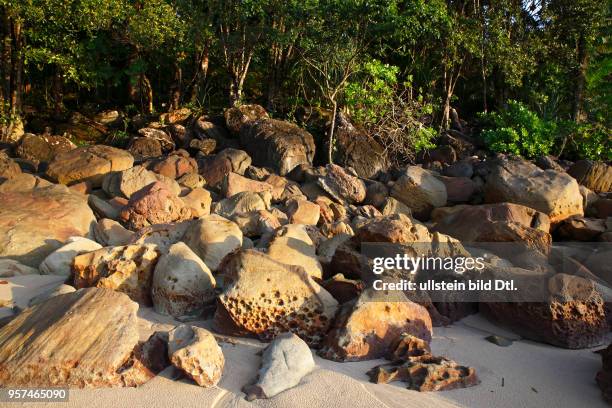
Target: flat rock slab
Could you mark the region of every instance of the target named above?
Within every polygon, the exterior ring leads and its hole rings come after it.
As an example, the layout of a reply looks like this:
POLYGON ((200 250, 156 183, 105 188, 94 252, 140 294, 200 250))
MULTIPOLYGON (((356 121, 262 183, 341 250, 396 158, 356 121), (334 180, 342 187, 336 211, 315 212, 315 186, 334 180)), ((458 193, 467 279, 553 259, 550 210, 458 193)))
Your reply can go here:
POLYGON ((107 289, 89 288, 52 298, 25 310, 0 330, 0 384, 5 387, 23 386, 36 387, 59 386, 84 387, 95 387, 135 385, 130 379, 136 366, 127 364, 138 341, 137 316, 138 305, 124 294, 107 289))
POLYGON ((95 223, 95 217, 83 195, 70 191, 67 187, 59 185, 53 185, 48 187, 38 188, 27 191, 0 193, 0 258, 7 258, 16 260, 26 265, 36 267, 52 252, 57 249, 72 236, 83 236, 89 233, 91 225, 95 223))

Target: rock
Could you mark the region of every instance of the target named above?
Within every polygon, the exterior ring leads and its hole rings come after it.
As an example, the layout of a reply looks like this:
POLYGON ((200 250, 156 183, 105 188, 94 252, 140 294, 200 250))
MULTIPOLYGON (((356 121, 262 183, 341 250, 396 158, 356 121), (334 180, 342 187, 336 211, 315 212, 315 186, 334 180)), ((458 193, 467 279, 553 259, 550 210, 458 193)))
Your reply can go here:
POLYGON ((200 173, 206 180, 208 184, 213 187, 218 187, 223 181, 228 174, 232 172, 240 175, 244 174, 245 170, 251 165, 251 158, 245 151, 229 148, 223 150, 213 157, 205 161, 200 167, 200 173))
POLYGON ((513 344, 513 340, 501 336, 496 335, 492 335, 485 337, 485 341, 486 340, 491 343, 497 345, 501 347, 507 347, 513 344))
POLYGON ((202 188, 193 188, 187 195, 180 197, 184 204, 186 208, 190 209, 193 218, 198 218, 210 214, 212 199, 210 192, 202 188))
POLYGON ((584 262, 584 266, 595 275, 600 278, 604 280, 608 285, 612 285, 612 264, 610 261, 612 254, 612 248, 609 247, 608 244, 604 244, 602 248, 589 256, 584 262))
POLYGON ((412 213, 410 208, 401 202, 392 197, 387 197, 381 209, 381 212, 383 216, 395 214, 402 214, 406 216, 411 217, 412 213))
POLYGON ((172 124, 183 123, 191 117, 192 113, 190 109, 185 107, 185 108, 174 109, 174 110, 161 114, 159 117, 160 122, 168 124, 172 124))
POLYGON ((30 133, 26 133, 21 140, 16 150, 17 156, 23 159, 31 161, 37 165, 41 163, 46 163, 52 160, 57 154, 69 151, 77 147, 67 138, 60 136, 54 136, 48 135, 38 136, 30 133))
POLYGON ((20 166, 13 160, 7 156, 0 155, 0 182, 10 179, 22 173, 20 166))
POLYGON ((183 240, 190 248, 196 254, 201 258, 211 271, 215 271, 219 266, 224 257, 242 246, 242 233, 236 224, 221 216, 214 214, 202 217, 189 226, 184 235, 183 240))
POLYGON ((386 185, 382 183, 378 182, 372 182, 367 185, 366 190, 366 196, 364 200, 364 204, 372 205, 377 208, 381 208, 384 204, 389 195, 389 191, 386 185))
POLYGON ((193 137, 191 129, 177 123, 174 123, 167 126, 166 130, 171 136, 177 147, 182 148, 188 148, 193 137))
POLYGON ((154 244, 132 245, 113 247, 108 247, 76 256, 73 261, 72 270, 74 274, 74 285, 77 289, 95 286, 101 288, 112 289, 126 294, 133 300, 144 305, 151 305, 151 286, 154 269, 159 257, 159 252, 154 244))
POLYGON ((96 113, 93 118, 94 121, 106 126, 113 126, 120 125, 123 118, 122 114, 121 114, 116 110, 106 110, 101 112, 96 113))
POLYGON ((250 401, 257 398, 271 398, 283 391, 298 385, 303 377, 312 371, 315 367, 315 363, 310 350, 305 342, 293 333, 283 333, 275 338, 272 342, 265 350, 262 356, 262 364, 258 374, 258 380, 256 384, 248 386, 243 389, 246 395, 246 399, 250 401))
POLYGON ((29 302, 28 306, 33 306, 37 304, 41 303, 53 297, 69 293, 73 293, 77 290, 72 286, 64 284, 61 284, 57 288, 42 293, 32 298, 29 302))
POLYGON ((158 224, 143 228, 137 231, 131 241, 131 243, 140 245, 149 244, 154 244, 161 253, 167 253, 170 246, 180 241, 183 237, 187 229, 192 225, 192 221, 187 221, 173 224, 158 224))
POLYGON ((326 168, 327 170, 327 174, 317 180, 318 185, 335 200, 340 203, 357 204, 363 202, 366 196, 366 192, 365 183, 358 178, 345 171, 342 167, 332 164, 328 164, 326 168))
MULTIPOLYGON (((0 193, 22 192, 26 192, 36 188, 39 188, 51 186, 53 184, 48 181, 37 176, 32 175, 27 173, 19 173, 6 180, 0 184, 0 193)), ((2 180, 0 177, 0 181, 2 180)))
POLYGON ((470 178, 460 177, 452 177, 438 176, 438 179, 444 183, 447 193, 447 201, 451 203, 464 203, 470 201, 476 190, 476 185, 470 178))
POLYGON ((168 356, 173 365, 184 372, 199 385, 203 387, 211 387, 216 385, 220 381, 223 371, 225 360, 221 349, 217 343, 214 336, 208 331, 202 328, 188 325, 180 325, 169 332, 168 349, 168 356))
POLYGON ((433 208, 440 207, 446 204, 447 200, 447 193, 444 183, 437 179, 433 173, 418 166, 409 166, 401 177, 394 184, 391 191, 391 196, 409 207, 414 215, 418 219, 428 219, 433 208))
POLYGON ((87 236, 95 222, 95 218, 93 213, 82 195, 70 191, 67 187, 59 185, 50 186, 21 192, 0 193, 0 201, 2 209, 0 213, 0 257, 16 260, 26 265, 36 267, 52 252, 58 248, 71 236, 87 236))
POLYGON ((289 265, 301 266, 311 277, 321 279, 323 275, 322 267, 317 258, 315 245, 309 236, 304 226, 297 224, 289 224, 279 229, 270 243, 267 252, 270 258, 282 263, 289 265))
POLYGON ((226 127, 225 126, 225 118, 221 117, 217 118, 213 118, 206 116, 202 116, 195 122, 194 131, 195 135, 201 139, 204 140, 210 139, 216 141, 217 147, 226 148, 235 141, 229 139, 230 136, 226 127))
POLYGON ((215 329, 222 332, 250 334, 255 335, 264 340, 270 340, 282 333, 289 331, 296 334, 310 345, 315 346, 320 344, 337 310, 337 303, 330 294, 323 289, 300 267, 286 265, 275 261, 265 254, 252 250, 243 250, 229 256, 223 264, 219 272, 223 276, 224 290, 218 299, 218 306, 214 320, 215 329))
POLYGON ((448 177, 460 177, 471 178, 474 173, 473 166, 470 160, 461 160, 463 161, 456 162, 444 168, 443 174, 448 177))
POLYGON ((179 155, 173 154, 161 160, 154 161, 150 167, 150 170, 172 179, 176 179, 186 174, 198 172, 198 165, 195 159, 188 157, 183 157, 179 155))
POLYGON ((386 169, 385 150, 375 139, 366 133, 363 129, 359 129, 352 125, 348 119, 342 114, 338 112, 337 121, 337 127, 335 133, 335 161, 342 166, 354 169, 358 176, 364 178, 374 178, 379 174, 386 169))
POLYGON ((560 238, 570 240, 590 242, 596 241, 598 237, 606 231, 606 225, 604 220, 600 219, 587 218, 579 216, 573 216, 560 222, 555 232, 560 238))
POLYGON ((550 223, 548 216, 531 208, 522 205, 506 203, 472 206, 456 206, 444 216, 444 208, 436 209, 433 215, 436 222, 433 230, 449 235, 463 242, 519 242, 530 248, 536 249, 545 254, 549 253, 552 239, 549 233, 550 223))
POLYGON ((128 147, 128 151, 134 158, 137 162, 141 162, 148 159, 155 158, 162 156, 162 146, 159 140, 149 138, 145 137, 134 137, 131 141, 128 147))
POLYGON ((371 289, 366 289, 355 301, 344 305, 334 322, 333 328, 326 337, 319 355, 325 358, 336 361, 356 361, 374 359, 385 356, 392 344, 401 333, 408 333, 429 343, 432 337, 432 323, 429 314, 425 308, 407 299, 403 292, 377 292, 371 289))
POLYGON ((567 172, 578 181, 579 184, 583 185, 593 191, 599 193, 605 193, 612 190, 612 167, 605 163, 586 160, 579 160, 570 167, 567 172))
POLYGON ((240 141, 252 158, 254 165, 273 168, 283 177, 299 164, 311 164, 314 157, 315 149, 314 139, 310 133, 291 123, 272 119, 264 119, 248 123, 240 129, 240 141))
POLYGON ((457 154, 453 147, 449 145, 442 145, 428 151, 423 151, 421 155, 424 163, 428 163, 437 162, 443 164, 451 164, 457 161, 457 154))
POLYGON ((345 278, 342 274, 337 274, 322 282, 322 286, 341 304, 353 300, 358 297, 365 287, 365 285, 362 281, 349 279, 345 278))
POLYGON ((28 275, 39 275, 39 270, 10 259, 0 259, 0 277, 4 278, 17 276, 28 275))
POLYGON ((138 130, 138 134, 144 138, 151 139, 156 141, 160 144, 162 152, 167 152, 171 151, 175 149, 175 144, 171 136, 162 130, 153 128, 143 128, 138 130))
POLYGON ((206 185, 206 180, 200 175, 196 173, 188 173, 176 179, 180 186, 186 187, 191 189, 202 188, 206 185))
POLYGON ((249 179, 235 173, 230 172, 225 177, 221 187, 222 194, 227 198, 231 197, 238 193, 247 191, 256 193, 266 191, 272 191, 272 185, 265 182, 258 181, 249 179))
POLYGON ((142 166, 134 166, 134 167, 121 171, 108 173, 104 178, 102 184, 102 188, 110 197, 119 196, 129 199, 133 193, 157 181, 157 179, 153 173, 142 166))
POLYGON ((494 165, 485 185, 485 202, 490 203, 508 202, 528 206, 549 216, 551 223, 556 223, 573 215, 583 215, 582 199, 577 182, 569 175, 551 170, 542 170, 531 163, 521 159, 499 159, 494 165))
POLYGON ((612 404, 612 345, 609 345, 607 348, 600 351, 602 362, 602 369, 597 372, 596 379, 597 384, 602 391, 602 395, 605 401, 612 404))
POLYGON ((154 224, 159 224, 183 221, 191 218, 192 213, 176 195, 171 192, 165 184, 158 181, 143 188, 132 195, 126 207, 121 211, 120 216, 121 220, 131 229, 137 229, 154 224))
POLYGON ((233 216, 231 220, 236 223, 242 232, 243 236, 250 237, 271 236, 275 230, 281 227, 281 223, 276 215, 266 210, 256 211, 257 212, 240 213, 233 216))
POLYGON ((230 108, 224 111, 224 115, 227 127, 234 135, 238 135, 243 124, 255 121, 261 119, 266 119, 270 117, 262 106, 254 104, 245 104, 237 107, 230 108))
POLYGON ((138 305, 123 294, 108 290, 92 288, 51 298, 25 310, 0 330, 0 381, 4 386, 17 387, 90 387, 135 386, 143 383, 155 375, 134 358, 133 352, 138 343, 137 316, 138 305))
POLYGON ((422 392, 448 390, 470 387, 479 384, 475 369, 470 367, 460 365, 455 362, 444 357, 425 354, 425 355, 414 357, 410 357, 400 365, 396 364, 377 366, 368 372, 371 381, 375 383, 388 383, 394 381, 402 381, 407 383, 407 388, 413 390, 422 392))
POLYGON ((594 205, 594 207, 595 213, 598 218, 602 218, 605 219, 608 217, 612 216, 612 199, 608 198, 602 198, 597 201, 594 205))
POLYGON ((22 119, 17 118, 12 120, 7 124, 3 124, 0 128, 0 143, 6 143, 12 145, 18 143, 24 134, 24 125, 22 119))
POLYGON ((205 139, 192 139, 189 144, 190 148, 205 155, 209 155, 209 154, 213 153, 217 146, 217 141, 212 138, 207 138, 205 139))
POLYGON ((70 185, 84 181, 88 181, 95 187, 101 186, 104 176, 111 171, 120 171, 132 167, 134 159, 128 152, 113 147, 102 145, 92 145, 78 148, 56 155, 54 159, 50 162, 46 173, 49 178, 58 183, 70 185))
POLYGON ((480 308, 485 311, 485 315, 505 324, 518 334, 526 338, 551 344, 560 347, 571 349, 589 348, 600 345, 605 341, 609 328, 606 319, 605 304, 592 281, 577 276, 558 274, 548 280, 550 296, 547 301, 535 303, 508 301, 501 303, 481 303, 480 308))
POLYGON ((156 180, 160 182, 166 186, 174 195, 179 196, 183 191, 181 187, 176 180, 157 173, 151 173, 155 176, 156 180))
POLYGON ((46 257, 39 267, 40 273, 48 275, 60 275, 68 277, 71 273, 71 266, 73 261, 76 256, 86 252, 94 251, 102 248, 102 246, 96 242, 82 237, 75 237, 70 239, 67 244, 59 248, 46 257))
POLYGON ((556 162, 556 158, 550 155, 542 155, 544 156, 539 156, 536 160, 536 165, 542 169, 545 170, 551 169, 552 170, 560 172, 564 172, 565 171, 561 165, 560 165, 556 162))
POLYGON ((216 204, 213 208, 213 212, 227 218, 232 218, 236 215, 256 211, 269 210, 270 206, 271 194, 268 192, 257 193, 249 192, 242 192, 236 194, 229 198, 224 199, 216 203, 216 204))
POLYGON ((320 217, 320 206, 307 200, 301 199, 289 199, 286 204, 286 212, 290 223, 294 224, 317 225, 320 217))
POLYGON ((209 269, 201 259, 183 242, 178 242, 169 247, 168 253, 161 256, 155 268, 152 285, 152 299, 156 312, 178 318, 189 317, 196 317, 202 314, 204 306, 215 299, 215 294, 214 290, 216 283, 209 269))

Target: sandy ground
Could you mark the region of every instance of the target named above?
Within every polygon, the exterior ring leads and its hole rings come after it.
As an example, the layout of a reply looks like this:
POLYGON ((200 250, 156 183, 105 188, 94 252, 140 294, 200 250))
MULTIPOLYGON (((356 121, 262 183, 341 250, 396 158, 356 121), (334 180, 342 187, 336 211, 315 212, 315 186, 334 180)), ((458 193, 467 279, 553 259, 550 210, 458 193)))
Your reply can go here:
MULTIPOLYGON (((226 360, 223 378, 217 387, 210 389, 200 388, 187 379, 175 379, 177 373, 171 366, 140 388, 123 389, 71 390, 69 402, 59 403, 0 404, 0 406, 63 407, 86 407, 90 408, 129 407, 157 408, 162 407, 268 407, 349 408, 396 407, 400 408, 447 407, 519 408, 526 407, 606 407, 593 378, 601 365, 599 356, 591 350, 567 350, 523 340, 499 327, 493 325, 477 314, 446 328, 436 328, 432 345, 433 354, 443 355, 476 369, 482 383, 472 388, 441 392, 421 393, 405 389, 402 383, 380 384, 369 383, 365 373, 383 360, 352 363, 336 363, 316 357, 317 369, 303 379, 298 387, 288 390, 269 400, 245 401, 241 388, 255 379, 260 360, 257 352, 266 345, 252 339, 229 339, 221 344, 226 360), (483 339, 490 334, 500 334, 517 340, 509 347, 499 347, 483 339)), ((156 314, 150 309, 140 309, 140 327, 143 339, 155 330, 167 330, 178 322, 156 314)), ((208 327, 209 321, 191 322, 191 324, 208 327)))

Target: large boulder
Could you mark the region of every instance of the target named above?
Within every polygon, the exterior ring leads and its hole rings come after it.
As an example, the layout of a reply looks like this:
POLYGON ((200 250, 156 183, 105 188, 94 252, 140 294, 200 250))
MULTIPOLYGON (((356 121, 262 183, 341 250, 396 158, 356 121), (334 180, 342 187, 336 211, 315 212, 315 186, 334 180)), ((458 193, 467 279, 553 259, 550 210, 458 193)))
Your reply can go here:
POLYGON ((152 162, 149 169, 156 173, 172 179, 176 179, 186 174, 194 173, 198 173, 198 165, 195 159, 188 156, 185 158, 186 154, 183 150, 184 154, 172 154, 163 159, 152 162))
POLYGON ((134 166, 134 167, 121 171, 108 173, 104 178, 102 185, 102 189, 109 195, 113 197, 118 196, 129 199, 133 194, 148 185, 157 181, 155 174, 142 166, 134 166))
POLYGON ((211 387, 216 385, 220 380, 222 375, 225 362, 224 356, 221 349, 217 343, 213 334, 203 328, 186 325, 180 325, 169 332, 168 349, 168 356, 173 365, 178 368, 199 385, 203 387, 211 387))
POLYGON ((224 178, 221 189, 224 196, 228 198, 238 193, 247 191, 254 192, 272 191, 273 186, 265 182, 250 179, 235 173, 231 172, 224 178))
POLYGON ((265 119, 246 124, 240 129, 240 141, 252 158, 254 165, 273 168, 283 177, 299 164, 311 164, 314 157, 315 149, 314 139, 310 133, 291 123, 272 119, 265 119))
POLYGON ((366 190, 365 183, 357 177, 350 174, 341 167, 333 164, 328 164, 326 168, 326 176, 318 178, 317 182, 320 187, 339 203, 357 204, 363 202, 366 196, 366 190))
POLYGON ((251 158, 245 151, 229 148, 223 150, 214 156, 206 159, 200 166, 200 174, 205 178, 207 185, 218 188, 228 174, 233 173, 243 175, 246 170, 251 164, 251 158))
POLYGON ((433 173, 418 166, 408 166, 403 174, 394 184, 391 191, 391 196, 409 207, 416 218, 421 219, 428 219, 432 210, 437 207, 445 205, 447 201, 447 192, 444 183, 437 178, 433 173))
POLYGON ((127 294, 132 300, 145 305, 151 305, 151 288, 154 270, 160 254, 156 246, 152 244, 132 245, 113 247, 107 247, 94 251, 75 256, 72 266, 72 270, 74 274, 74 284, 75 288, 94 287, 112 289, 127 294))
POLYGON ((39 136, 29 133, 24 135, 16 149, 17 156, 21 158, 37 164, 42 163, 46 163, 52 160, 57 154, 72 150, 77 147, 70 140, 62 136, 45 135, 39 136))
POLYGON ((137 305, 124 294, 103 289, 90 288, 54 297, 25 310, 0 330, 0 382, 6 387, 96 387, 137 386, 155 375, 141 364, 134 352, 139 340, 137 325, 137 305))
POLYGON ((112 147, 103 145, 92 145, 78 148, 56 155, 54 159, 50 162, 46 172, 47 176, 56 182, 68 185, 74 184, 85 181, 89 182, 95 187, 101 186, 104 176, 111 171, 120 171, 132 167, 134 160, 131 154, 126 151, 112 147))
POLYGON ((612 191, 612 167, 605 163, 599 162, 595 162, 588 160, 580 160, 575 163, 568 169, 568 173, 578 181, 578 183, 597 193, 604 193, 612 191))
POLYGON ((531 163, 522 159, 514 158, 501 158, 495 162, 487 179, 485 187, 485 202, 490 203, 509 202, 524 205, 539 211, 549 216, 551 223, 556 223, 573 215, 583 215, 582 198, 577 181, 567 174, 549 170, 543 170, 531 163))
POLYGON ((174 141, 170 135, 164 131, 160 129, 152 128, 143 128, 138 130, 138 133, 141 137, 153 140, 159 143, 161 147, 162 151, 167 152, 171 151, 175 149, 175 145, 174 141))
POLYGON ((121 220, 131 229, 135 230, 150 225, 177 222, 190 219, 192 215, 192 211, 185 207, 184 202, 177 197, 164 183, 157 181, 148 185, 132 194, 126 207, 121 211, 120 216, 121 220))
POLYGON ((214 323, 215 329, 226 333, 255 335, 264 340, 270 340, 282 333, 290 331, 296 334, 310 345, 319 345, 328 329, 338 307, 337 301, 311 278, 303 268, 279 263, 263 253, 252 250, 243 250, 229 256, 219 270, 224 282, 224 290, 218 299, 218 306, 215 314, 214 323))
POLYGON ((41 262, 52 252, 57 249, 72 236, 87 236, 95 222, 95 217, 83 195, 73 192, 69 188, 59 185, 52 186, 17 192, 0 193, 0 257, 13 259, 30 266, 38 267, 41 262))
POLYGON ((243 235, 238 226, 233 222, 221 216, 214 214, 202 217, 189 226, 182 239, 193 252, 203 260, 210 270, 215 271, 219 266, 224 257, 242 246, 243 235))
POLYGON ((270 244, 267 252, 270 257, 275 260, 290 265, 294 265, 301 266, 312 278, 322 279, 323 274, 323 270, 321 265, 317 258, 316 247, 309 235, 304 225, 295 224, 291 224, 283 227, 276 231, 275 235, 270 244))
POLYGON ((270 117, 262 106, 255 104, 244 104, 239 106, 230 108, 225 110, 224 114, 226 125, 230 132, 235 135, 238 135, 242 126, 246 123, 252 122, 261 119, 266 119, 270 117))
POLYGON ((152 298, 155 310, 159 313, 176 317, 198 316, 202 313, 204 305, 214 300, 215 296, 214 290, 216 282, 209 269, 203 261, 183 242, 177 242, 169 247, 168 253, 162 255, 155 268, 152 285, 152 298))
POLYGON ((233 218, 235 215, 257 211, 270 210, 271 193, 266 192, 257 193, 246 191, 235 194, 231 198, 226 198, 216 203, 213 208, 213 212, 227 218, 233 218))
POLYGON ((361 293, 355 301, 345 304, 334 322, 334 326, 325 339, 320 355, 325 358, 337 361, 354 361, 374 359, 383 357, 388 353, 391 346, 402 333, 410 334, 429 343, 432 337, 432 322, 427 309, 407 299, 403 292, 379 292, 369 289, 361 293))
POLYGON ((271 398, 283 391, 298 385, 302 378, 315 368, 315 363, 308 345, 301 339, 293 333, 285 333, 276 337, 263 353, 261 367, 258 374, 258 380, 254 385, 246 386, 243 390, 247 395, 246 399, 250 401, 257 398, 271 398))

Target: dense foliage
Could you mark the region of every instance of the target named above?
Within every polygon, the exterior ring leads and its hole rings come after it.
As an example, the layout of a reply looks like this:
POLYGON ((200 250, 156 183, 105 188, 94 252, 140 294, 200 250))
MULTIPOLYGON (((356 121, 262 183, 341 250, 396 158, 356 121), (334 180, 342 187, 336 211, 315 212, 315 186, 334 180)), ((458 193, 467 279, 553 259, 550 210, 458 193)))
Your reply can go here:
POLYGON ((609 49, 611 4, 604 0, 179 0, 0 0, 0 123, 10 123, 32 111, 62 121, 70 110, 118 108, 129 114, 166 111, 187 105, 211 112, 245 101, 261 103, 277 117, 291 117, 298 107, 306 106, 347 111, 357 122, 372 132, 398 122, 405 136, 418 148, 428 147, 438 131, 450 126, 452 108, 468 120, 478 116, 484 119, 483 137, 492 149, 531 156, 547 153, 610 159, 611 54, 609 49))

